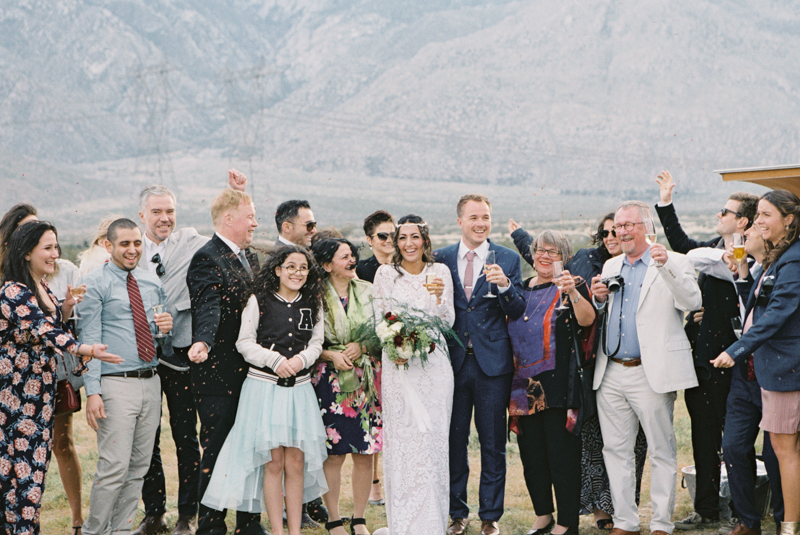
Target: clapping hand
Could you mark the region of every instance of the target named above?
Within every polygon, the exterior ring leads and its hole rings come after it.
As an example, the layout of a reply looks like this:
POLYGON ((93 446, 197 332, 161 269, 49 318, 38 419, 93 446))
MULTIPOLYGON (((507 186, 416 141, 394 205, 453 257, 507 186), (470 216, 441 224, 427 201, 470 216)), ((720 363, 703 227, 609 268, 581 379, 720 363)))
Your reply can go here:
POLYGON ((206 346, 204 342, 200 341, 193 343, 188 352, 188 357, 191 362, 197 363, 201 363, 208 359, 208 351, 206 346))

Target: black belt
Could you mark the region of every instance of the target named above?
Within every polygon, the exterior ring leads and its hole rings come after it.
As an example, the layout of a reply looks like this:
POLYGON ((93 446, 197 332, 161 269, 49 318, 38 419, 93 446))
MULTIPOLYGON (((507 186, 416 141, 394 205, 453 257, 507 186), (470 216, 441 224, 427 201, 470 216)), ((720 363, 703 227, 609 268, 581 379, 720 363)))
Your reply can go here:
POLYGON ((102 377, 114 377, 137 378, 142 379, 147 378, 151 378, 156 375, 157 375, 157 371, 155 367, 151 367, 147 368, 122 372, 110 373, 106 374, 102 374, 102 377))
POLYGON ((466 349, 466 354, 470 355, 474 355, 475 354, 473 346, 468 346, 466 349))

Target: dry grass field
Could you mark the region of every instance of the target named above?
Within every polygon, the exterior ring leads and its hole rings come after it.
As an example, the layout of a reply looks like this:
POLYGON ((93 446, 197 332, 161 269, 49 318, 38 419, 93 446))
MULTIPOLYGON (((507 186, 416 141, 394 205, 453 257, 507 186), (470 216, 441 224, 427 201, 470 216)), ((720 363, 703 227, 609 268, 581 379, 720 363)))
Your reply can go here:
MULTIPOLYGON (((534 519, 531 503, 524 483, 521 464, 516 443, 512 442, 508 448, 508 473, 505 504, 506 510, 500 524, 501 532, 506 535, 521 535, 527 533, 534 519)), ((56 461, 52 458, 43 500, 42 521, 42 534, 47 535, 66 535, 71 533, 69 506, 61 484, 56 461)), ((76 445, 80 454, 83 471, 83 492, 84 514, 88 513, 89 496, 97 458, 95 434, 86 424, 85 413, 75 414, 76 445)), ((168 502, 168 520, 173 526, 176 519, 177 475, 174 445, 168 425, 165 406, 162 421, 162 453, 167 480, 168 502)), ((675 429, 678 441, 678 469, 692 464, 689 420, 681 393, 675 407, 675 429)), ((475 523, 477 519, 477 489, 480 461, 476 435, 473 431, 470 453, 471 473, 469 491, 469 500, 475 523)), ((649 462, 645 472, 640 510, 643 535, 649 533, 648 524, 650 516, 649 495, 649 462)), ((692 505, 687 490, 681 488, 679 475, 674 519, 681 519, 692 511, 692 505)), ((386 525, 384 507, 369 506, 367 510, 368 525, 372 531, 386 525)), ((344 468, 342 515, 352 514, 352 503, 348 498, 350 465, 349 460, 344 468)), ((595 527, 592 516, 583 516, 581 520, 580 533, 598 535, 603 533, 595 527)), ((328 532, 321 529, 303 531, 310 535, 322 535, 328 532)), ((698 532, 703 535, 716 535, 716 529, 698 532)), ((770 520, 764 527, 764 533, 770 533, 772 525, 770 520)), ((229 512, 228 525, 232 532, 233 524, 233 515, 229 512)), ((141 502, 137 524, 143 514, 141 502)), ((480 532, 473 527, 471 533, 480 532)), ((266 513, 263 517, 266 523, 266 513)))

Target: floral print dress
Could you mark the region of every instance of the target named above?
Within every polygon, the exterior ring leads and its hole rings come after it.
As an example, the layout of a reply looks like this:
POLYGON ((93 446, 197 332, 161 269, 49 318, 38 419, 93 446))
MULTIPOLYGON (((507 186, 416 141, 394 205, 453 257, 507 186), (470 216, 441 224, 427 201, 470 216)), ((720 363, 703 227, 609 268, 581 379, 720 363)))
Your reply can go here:
MULTIPOLYGON (((62 324, 61 311, 57 305, 54 316, 46 316, 40 308, 34 293, 25 285, 9 281, 0 290, 0 497, 5 507, 4 515, 0 519, 0 533, 35 535, 39 533, 39 517, 45 478, 51 452, 56 387, 55 374, 55 355, 64 350, 77 351, 79 343, 66 332, 62 324)), ((54 294, 45 286, 52 303, 59 303, 54 294)), ((82 365, 73 373, 82 373, 87 369, 82 365)))
MULTIPOLYGON (((379 403, 369 404, 362 385, 351 392, 341 392, 339 374, 332 362, 318 360, 312 375, 312 383, 315 389, 327 435, 328 455, 344 455, 351 453, 370 455, 382 450, 382 421, 379 403)), ((353 337, 358 325, 367 321, 371 322, 373 317, 371 284, 356 279, 350 283, 347 306, 338 299, 331 285, 326 292, 325 334, 325 347, 340 351, 348 343, 354 341, 353 337)), ((380 360, 371 355, 369 363, 379 397, 381 369, 380 360)), ((363 381, 365 369, 354 367, 359 381, 363 381)))

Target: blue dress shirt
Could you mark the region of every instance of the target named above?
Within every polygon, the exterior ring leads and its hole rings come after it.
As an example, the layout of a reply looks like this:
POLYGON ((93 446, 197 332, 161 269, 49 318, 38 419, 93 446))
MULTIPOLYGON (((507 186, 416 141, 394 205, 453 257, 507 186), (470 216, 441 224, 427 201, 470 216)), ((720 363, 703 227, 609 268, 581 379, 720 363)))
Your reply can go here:
MULTIPOLYGON (((124 362, 117 364, 112 364, 93 359, 88 364, 89 371, 83 376, 86 389, 86 395, 101 394, 100 377, 105 374, 149 368, 158 365, 157 357, 148 363, 140 358, 137 349, 135 330, 127 287, 127 276, 129 272, 109 261, 99 269, 95 270, 81 281, 87 286, 87 291, 82 302, 78 305, 80 335, 79 340, 85 343, 101 343, 109 345, 107 351, 122 357, 124 362)), ((137 282, 146 314, 152 330, 155 334, 155 326, 152 307, 157 304, 166 302, 166 297, 158 276, 138 267, 131 271, 137 282)))
POLYGON ((624 291, 615 297, 608 319, 606 350, 613 354, 619 340, 619 351, 614 357, 623 360, 631 360, 641 357, 636 320, 636 316, 642 285, 651 259, 648 248, 640 259, 631 264, 627 256, 623 258, 620 274, 624 280, 624 291))

